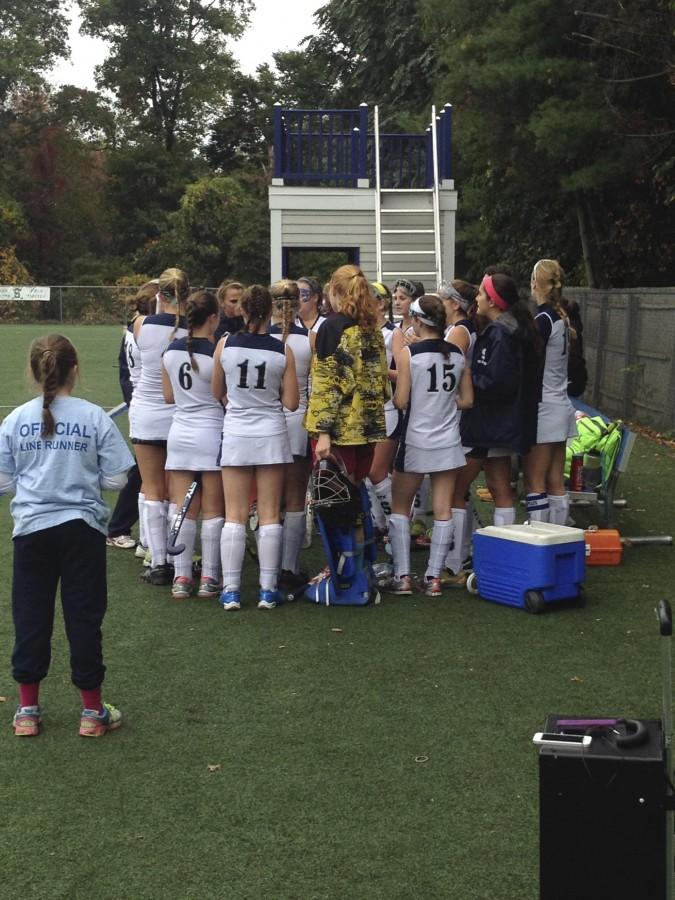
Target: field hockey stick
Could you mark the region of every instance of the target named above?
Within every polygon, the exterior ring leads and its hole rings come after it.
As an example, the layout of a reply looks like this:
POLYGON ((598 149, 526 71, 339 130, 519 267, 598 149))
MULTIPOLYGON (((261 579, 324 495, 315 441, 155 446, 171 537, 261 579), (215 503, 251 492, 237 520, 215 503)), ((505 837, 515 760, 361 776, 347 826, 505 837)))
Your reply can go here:
POLYGON ((185 550, 185 543, 177 544, 176 542, 181 528, 195 495, 199 488, 201 483, 201 475, 197 474, 194 481, 190 484, 182 504, 175 514, 168 536, 167 547, 167 555, 174 556, 180 554, 185 550))

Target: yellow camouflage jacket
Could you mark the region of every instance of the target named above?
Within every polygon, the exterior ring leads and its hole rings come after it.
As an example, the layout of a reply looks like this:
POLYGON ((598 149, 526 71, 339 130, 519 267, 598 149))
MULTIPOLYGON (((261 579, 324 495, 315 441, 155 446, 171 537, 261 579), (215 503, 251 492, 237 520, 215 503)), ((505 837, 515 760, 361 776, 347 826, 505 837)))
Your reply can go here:
POLYGON ((325 321, 317 332, 315 352, 311 370, 311 390, 304 426, 313 438, 320 433, 328 433, 335 444, 345 446, 365 444, 386 439, 384 403, 391 396, 384 342, 380 329, 366 330, 343 314, 336 314, 325 321))

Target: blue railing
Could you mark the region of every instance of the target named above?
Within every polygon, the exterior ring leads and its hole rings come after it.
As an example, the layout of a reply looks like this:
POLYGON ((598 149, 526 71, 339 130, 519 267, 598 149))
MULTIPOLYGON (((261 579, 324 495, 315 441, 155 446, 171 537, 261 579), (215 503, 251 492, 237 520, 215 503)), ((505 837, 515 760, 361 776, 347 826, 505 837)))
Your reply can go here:
MULTIPOLYGON (((354 186, 367 178, 373 187, 375 183, 375 136, 369 129, 368 107, 364 104, 356 110, 284 110, 279 104, 274 107, 274 177, 296 185, 354 186)), ((432 131, 429 127, 425 134, 380 134, 380 162, 381 186, 402 188, 429 187, 433 185, 433 160, 432 131)), ((451 141, 452 137, 452 107, 447 103, 438 118, 437 131, 439 180, 452 179, 451 141)))

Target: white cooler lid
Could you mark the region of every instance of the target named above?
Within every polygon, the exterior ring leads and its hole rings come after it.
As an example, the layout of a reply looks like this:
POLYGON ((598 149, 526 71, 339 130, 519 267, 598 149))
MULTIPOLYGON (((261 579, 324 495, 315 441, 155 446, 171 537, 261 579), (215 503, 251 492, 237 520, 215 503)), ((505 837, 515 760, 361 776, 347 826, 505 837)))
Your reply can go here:
POLYGON ((477 530, 476 533, 489 537, 541 546, 546 546, 564 543, 584 542, 584 533, 582 529, 542 522, 532 522, 530 523, 496 526, 488 526, 477 530))

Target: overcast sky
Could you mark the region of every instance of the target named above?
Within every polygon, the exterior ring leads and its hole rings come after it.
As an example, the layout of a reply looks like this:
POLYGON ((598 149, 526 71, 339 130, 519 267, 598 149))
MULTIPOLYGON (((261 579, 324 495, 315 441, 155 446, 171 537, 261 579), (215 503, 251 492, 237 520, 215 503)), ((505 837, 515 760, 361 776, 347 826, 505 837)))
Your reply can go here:
MULTIPOLYGON (((278 0, 257 0, 249 28, 241 39, 231 43, 231 50, 245 73, 254 74, 257 65, 265 61, 272 62, 271 54, 276 51, 295 48, 303 37, 315 31, 313 12, 324 4, 326 0, 293 0, 289 4, 278 0)), ((100 40, 82 37, 79 33, 79 14, 75 6, 72 12, 72 21, 70 32, 71 60, 59 63, 50 75, 50 80, 57 84, 69 83, 84 88, 94 88, 93 69, 105 56, 105 44, 100 40)))

